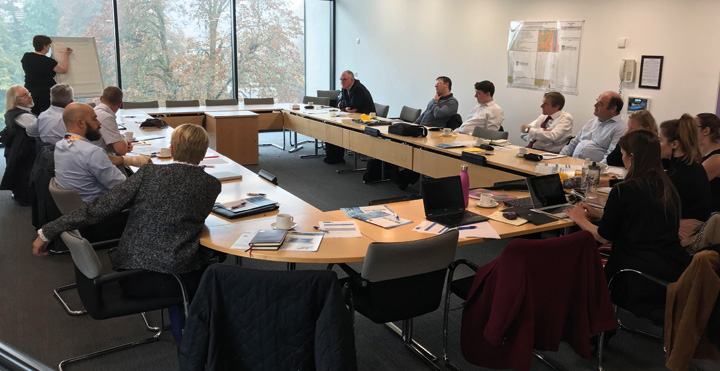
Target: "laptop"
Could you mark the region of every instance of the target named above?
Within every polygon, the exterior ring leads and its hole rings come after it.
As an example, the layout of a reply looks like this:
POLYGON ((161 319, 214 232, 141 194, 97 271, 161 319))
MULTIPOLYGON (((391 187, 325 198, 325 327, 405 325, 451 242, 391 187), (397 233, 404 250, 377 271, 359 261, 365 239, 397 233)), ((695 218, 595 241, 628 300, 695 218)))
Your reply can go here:
POLYGON ((439 223, 448 227, 454 227, 486 221, 487 217, 467 211, 465 206, 461 183, 460 176, 454 176, 442 178, 424 180, 421 184, 421 193, 423 200, 426 218, 427 220, 439 223))
POLYGON ((549 175, 529 177, 526 179, 531 198, 532 206, 531 210, 552 216, 558 218, 566 218, 567 216, 564 211, 573 207, 567 200, 559 175, 555 173, 549 175))

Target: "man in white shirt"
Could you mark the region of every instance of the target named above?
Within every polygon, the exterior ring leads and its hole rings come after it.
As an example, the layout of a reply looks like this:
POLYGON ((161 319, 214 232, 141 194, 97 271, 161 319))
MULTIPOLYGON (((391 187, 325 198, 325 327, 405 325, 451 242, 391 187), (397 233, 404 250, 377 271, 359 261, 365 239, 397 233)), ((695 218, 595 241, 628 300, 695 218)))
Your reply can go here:
POLYGON ((565 98, 560 92, 549 92, 544 94, 541 106, 542 114, 533 122, 528 125, 521 125, 521 138, 528 143, 527 147, 554 153, 560 152, 567 143, 572 134, 573 122, 572 116, 569 113, 562 111, 565 103, 565 98))
POLYGON ((607 155, 612 152, 623 135, 627 128, 627 124, 620 116, 623 106, 623 101, 621 96, 615 92, 608 91, 602 94, 598 97, 594 106, 594 114, 596 117, 587 122, 583 128, 573 140, 561 150, 560 154, 582 159, 589 159, 597 162, 606 163, 607 155))
POLYGON ((94 109, 101 124, 100 133, 102 137, 99 145, 106 150, 108 154, 115 154, 122 157, 132 150, 132 145, 127 142, 124 136, 120 131, 117 122, 116 114, 122 105, 123 97, 123 93, 118 87, 110 86, 104 89, 99 103, 94 109))
POLYGON ((50 96, 51 106, 40 114, 36 122, 28 126, 26 130, 28 135, 32 137, 39 137, 42 142, 54 145, 55 143, 63 138, 66 132, 66 128, 62 118, 63 111, 67 105, 73 102, 74 95, 73 88, 67 84, 56 84, 50 90, 50 96))
POLYGON ((504 120, 504 116, 502 108, 495 102, 493 97, 495 90, 494 84, 487 80, 475 83, 475 97, 478 103, 472 110, 466 120, 455 132, 471 135, 475 127, 480 127, 492 130, 499 130, 504 120))

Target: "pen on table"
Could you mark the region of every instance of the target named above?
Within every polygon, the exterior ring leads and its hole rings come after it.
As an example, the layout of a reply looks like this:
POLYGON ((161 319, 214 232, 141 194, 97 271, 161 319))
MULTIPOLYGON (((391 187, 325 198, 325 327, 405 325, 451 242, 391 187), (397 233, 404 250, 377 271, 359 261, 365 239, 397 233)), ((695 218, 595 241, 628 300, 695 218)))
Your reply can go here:
POLYGON ((330 231, 325 229, 323 229, 317 226, 313 226, 314 229, 322 232, 329 233, 330 233, 330 231))
POLYGON ((395 212, 389 209, 387 210, 390 210, 390 211, 395 219, 396 222, 399 222, 399 217, 395 212))
POLYGON ((478 227, 476 226, 461 226, 463 227, 458 227, 457 230, 466 230, 475 229, 478 227))
POLYGON ((266 197, 266 194, 264 193, 247 193, 248 196, 257 196, 266 197))
POLYGON ((246 202, 242 202, 238 205, 232 206, 231 209, 236 209, 242 207, 246 205, 246 202))
POLYGON ((217 155, 212 155, 210 156, 205 156, 204 159, 215 158, 219 158, 219 156, 217 155))

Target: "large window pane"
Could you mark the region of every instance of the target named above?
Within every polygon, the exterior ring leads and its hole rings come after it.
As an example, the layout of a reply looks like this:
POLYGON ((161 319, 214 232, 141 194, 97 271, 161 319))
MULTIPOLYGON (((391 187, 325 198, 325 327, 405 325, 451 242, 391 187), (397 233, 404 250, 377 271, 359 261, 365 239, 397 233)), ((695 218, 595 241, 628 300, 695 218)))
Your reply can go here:
MULTIPOLYGON (((20 61, 24 53, 33 51, 32 42, 33 35, 41 34, 52 36, 83 37, 96 37, 98 48, 102 52, 100 61, 105 84, 110 85, 115 84, 115 46, 112 34, 112 6, 110 0, 76 0, 72 1, 50 0, 0 0, 0 103, 4 109, 6 91, 11 86, 17 84, 24 85, 24 74, 20 61), (110 27, 110 37, 105 36, 104 27, 110 27)), ((0 130, 4 125, 4 120, 0 117, 0 130)))
POLYGON ((306 14, 305 19, 306 41, 306 85, 307 91, 306 95, 315 96, 318 90, 331 90, 333 81, 339 77, 333 76, 331 81, 330 71, 331 49, 330 43, 331 41, 331 24, 332 10, 333 2, 324 0, 306 0, 306 4, 305 8, 306 14))
POLYGON ((237 1, 237 33, 238 97, 275 97, 281 102, 299 101, 304 94, 304 32, 303 25, 304 9, 302 0, 249 0, 245 1, 237 1))
POLYGON ((231 0, 123 0, 118 3, 118 7, 122 83, 126 101, 155 100, 215 99, 232 97, 231 60, 231 0))

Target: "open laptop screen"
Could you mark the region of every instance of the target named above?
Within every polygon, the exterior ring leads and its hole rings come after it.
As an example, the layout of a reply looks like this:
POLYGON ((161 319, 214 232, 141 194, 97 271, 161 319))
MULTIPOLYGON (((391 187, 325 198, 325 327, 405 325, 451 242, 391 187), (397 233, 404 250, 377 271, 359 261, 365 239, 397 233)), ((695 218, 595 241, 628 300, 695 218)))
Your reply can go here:
POLYGON ((537 176, 527 178, 528 186, 532 199, 534 208, 539 208, 549 206, 565 204, 567 201, 562 185, 562 183, 558 174, 549 174, 551 175, 537 176))
POLYGON ((423 199, 425 211, 426 215, 434 215, 457 211, 461 211, 465 209, 464 198, 462 192, 461 180, 459 176, 453 176, 442 178, 425 180, 421 184, 421 192, 423 199))

